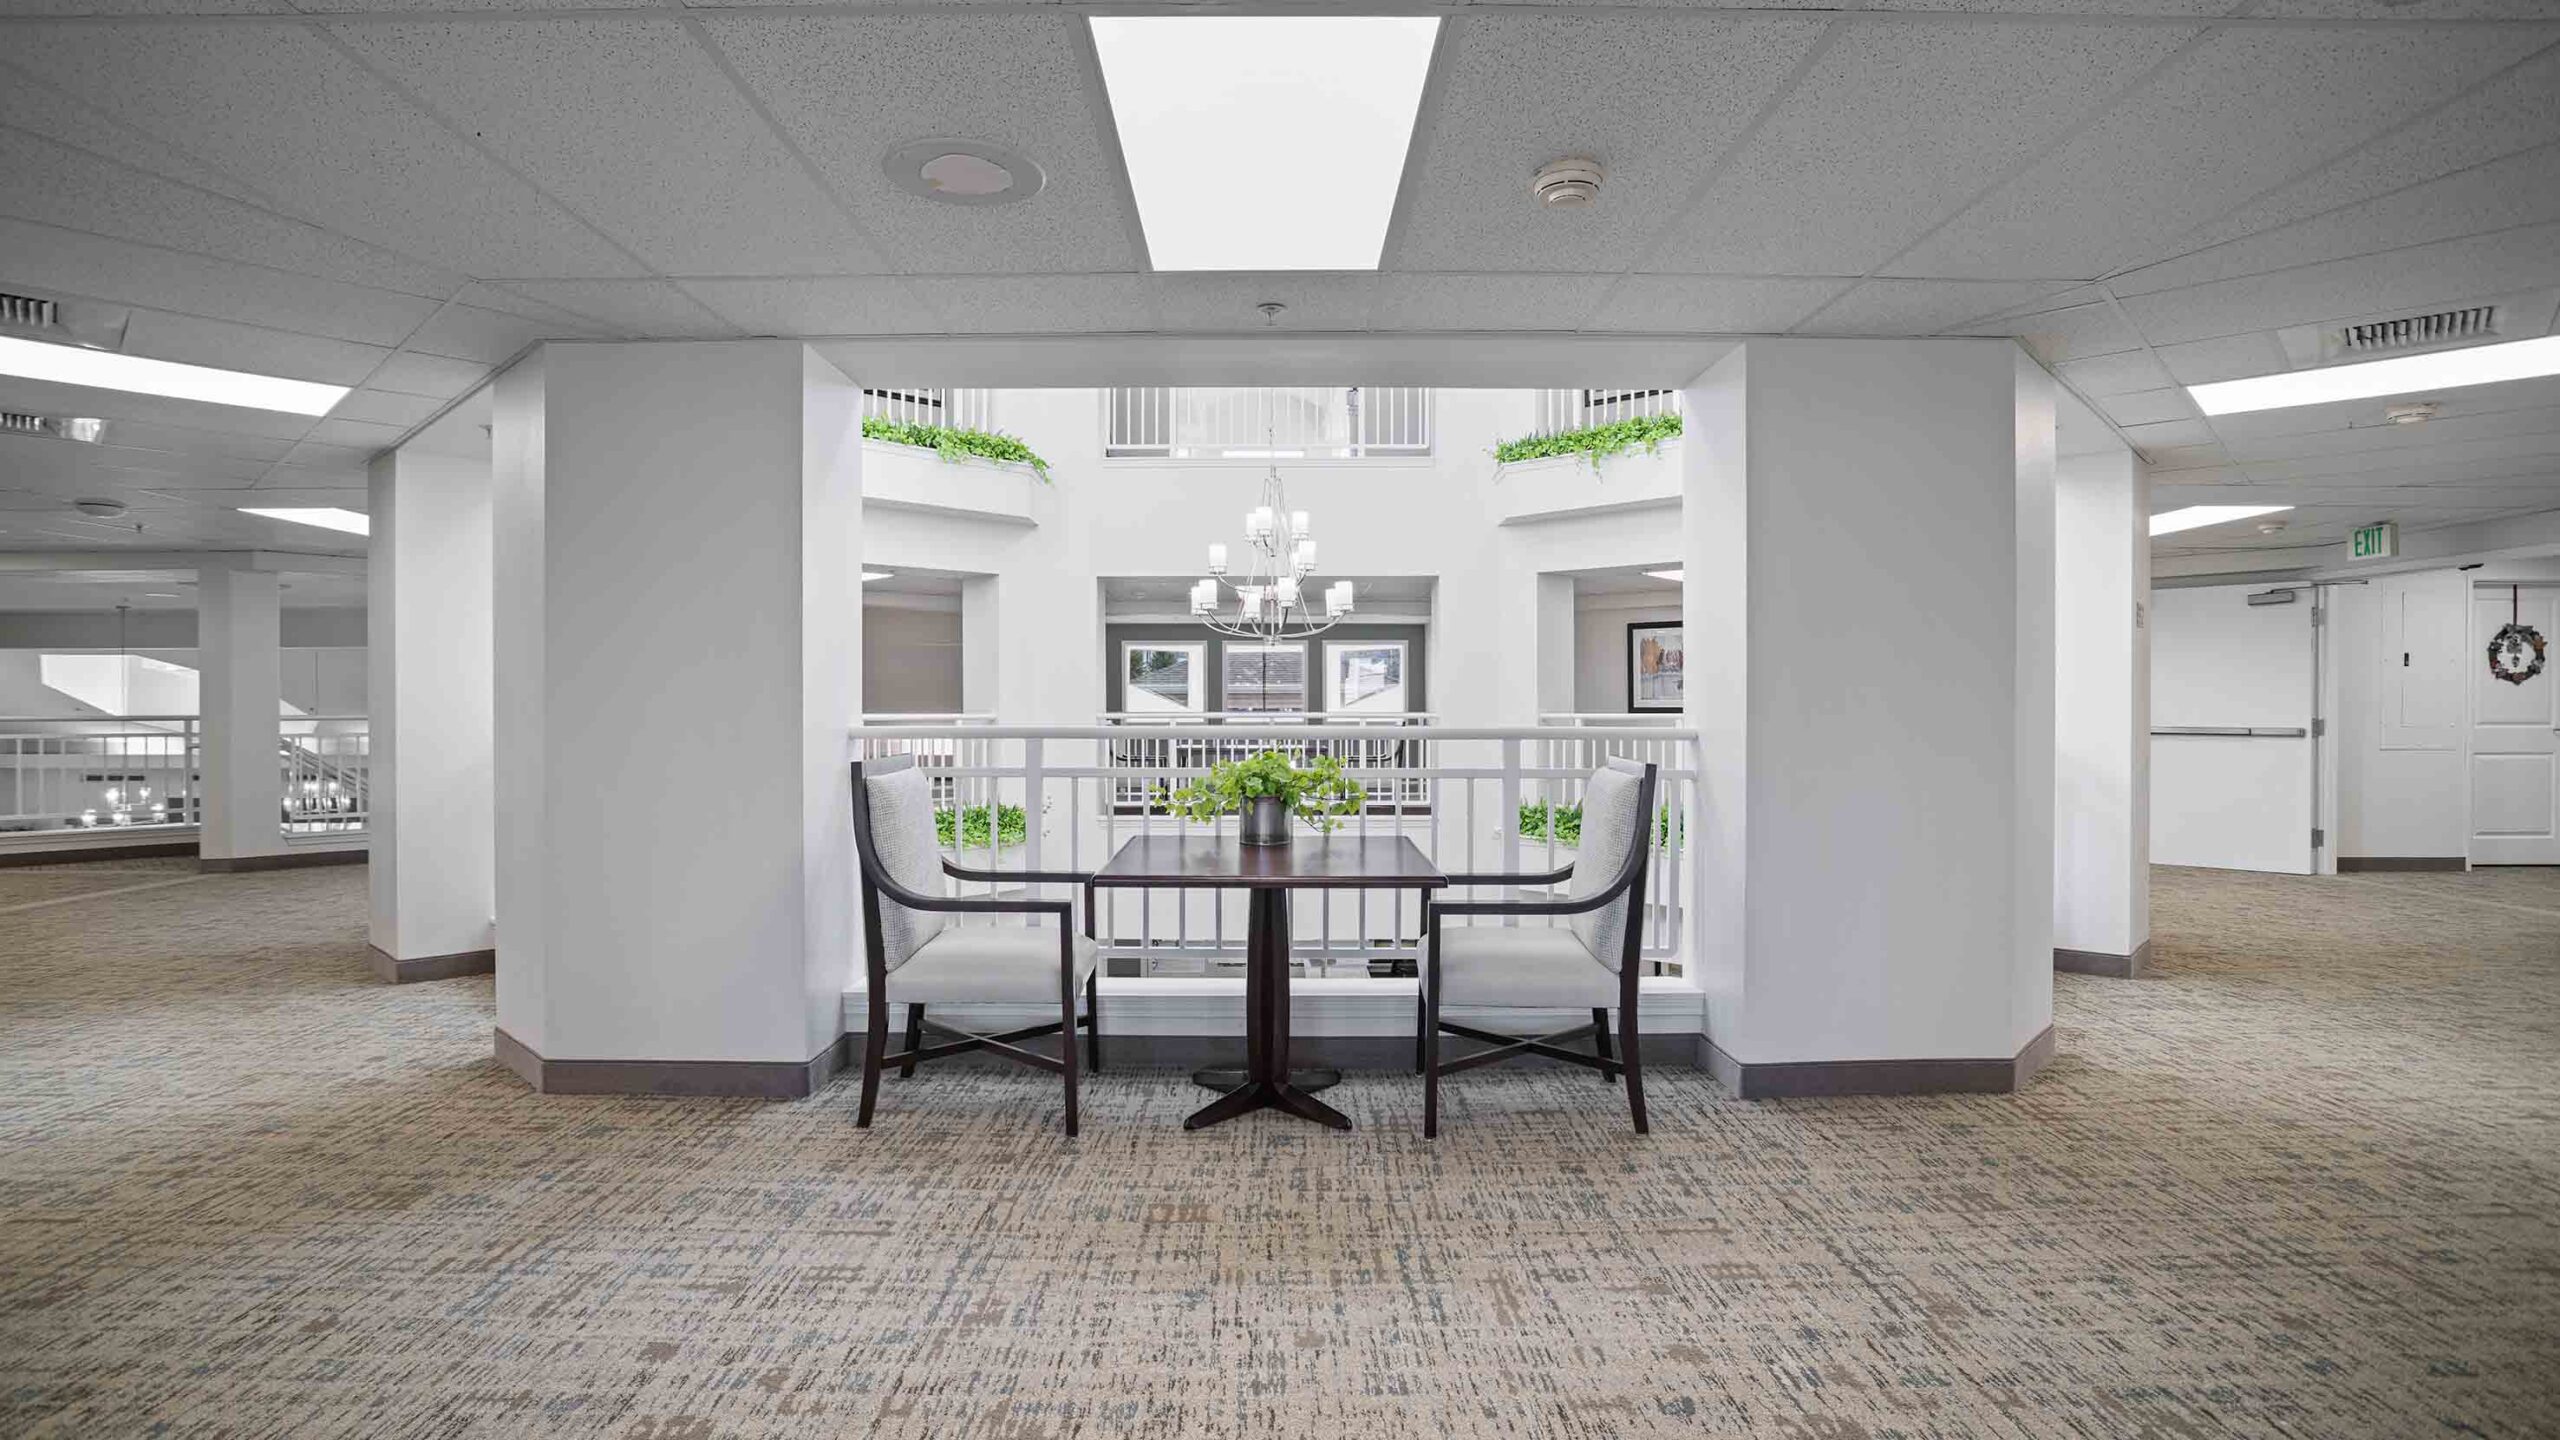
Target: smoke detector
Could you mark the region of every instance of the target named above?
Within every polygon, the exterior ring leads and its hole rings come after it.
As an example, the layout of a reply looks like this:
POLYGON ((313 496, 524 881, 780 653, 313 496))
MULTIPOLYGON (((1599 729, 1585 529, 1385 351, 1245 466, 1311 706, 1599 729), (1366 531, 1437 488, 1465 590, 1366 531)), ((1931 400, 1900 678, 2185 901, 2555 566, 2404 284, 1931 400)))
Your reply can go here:
POLYGON ((2435 418, 2441 411, 2441 403, 2428 401, 2390 405, 2386 410, 2386 419, 2393 425, 2405 426, 2420 424, 2435 418))
POLYGON ((1539 169, 1532 182, 1532 193, 1542 206, 1553 208, 1576 207, 1592 203, 1597 197, 1605 173, 1598 161, 1584 157, 1569 157, 1553 160, 1539 169))
POLYGON ((129 507, 123 502, 111 499, 86 498, 75 501, 73 508, 83 515, 101 519, 114 519, 122 517, 129 507))

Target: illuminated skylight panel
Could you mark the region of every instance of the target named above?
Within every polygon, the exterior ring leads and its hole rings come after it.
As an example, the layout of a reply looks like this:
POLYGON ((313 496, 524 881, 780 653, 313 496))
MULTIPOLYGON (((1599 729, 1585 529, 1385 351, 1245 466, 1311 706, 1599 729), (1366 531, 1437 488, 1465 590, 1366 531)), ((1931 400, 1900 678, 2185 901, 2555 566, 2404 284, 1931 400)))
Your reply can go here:
POLYGON ((2560 374, 2560 335, 2188 386, 2191 397, 2206 415, 2222 415, 2360 399, 2396 396, 2560 374))
POLYGON ((1153 266, 1157 271, 1374 270, 1379 266, 1439 24, 1437 17, 1253 16, 1093 17, 1090 23, 1153 266))
POLYGON ((79 347, 0 337, 0 374, 50 382, 312 416, 324 415, 348 393, 348 387, 165 361, 79 347))
POLYGON ((2200 505, 2154 514, 2149 518, 2149 533, 2153 537, 2244 519, 2292 510, 2290 505, 2200 505))
POLYGON ((369 518, 366 514, 334 507, 282 508, 258 508, 240 507, 240 513, 281 521, 306 525, 359 535, 369 535, 369 518))

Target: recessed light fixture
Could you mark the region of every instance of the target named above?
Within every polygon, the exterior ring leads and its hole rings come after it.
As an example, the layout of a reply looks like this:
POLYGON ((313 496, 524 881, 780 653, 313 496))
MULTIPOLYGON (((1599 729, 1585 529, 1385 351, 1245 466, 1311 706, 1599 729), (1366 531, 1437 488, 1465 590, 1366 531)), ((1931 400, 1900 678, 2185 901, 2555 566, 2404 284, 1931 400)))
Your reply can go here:
POLYGON ((1644 572, 1648 577, 1673 583, 1684 583, 1684 568, 1671 568, 1660 570, 1651 570, 1644 572))
POLYGON ((894 572, 863 570, 861 574, 861 580, 865 583, 893 578, 894 572))
POLYGON ((123 516, 128 508, 125 502, 109 498, 84 498, 73 501, 73 508, 85 516, 102 519, 113 519, 123 516))
POLYGON ((2152 515, 2149 520, 2149 534, 2156 536, 2291 510, 2295 507, 2285 505, 2200 505, 2152 515))
POLYGON ((925 139, 902 144, 885 155, 882 165, 892 182, 912 194, 945 203, 982 206, 1019 203, 1035 196, 1045 187, 1045 172, 1035 162, 1011 149, 987 142, 962 139, 925 139))
POLYGON ((2206 415, 2222 415, 2406 394, 2560 374, 2560 335, 2188 386, 2189 395, 2206 415))
POLYGON ((369 518, 366 514, 335 507, 279 508, 261 508, 239 507, 240 513, 276 520, 306 525, 359 535, 369 535, 369 518))
POLYGON ((1093 16, 1089 22, 1153 267, 1158 271, 1377 270, 1440 23, 1436 16, 1093 16))
POLYGON ((0 337, 0 374, 43 381, 313 416, 325 415, 348 392, 348 387, 151 359, 79 347, 0 337))
POLYGON ((2386 408, 2386 420, 2397 427, 2421 424, 2433 419, 2440 413, 2441 407, 2437 402, 2428 401, 2393 405, 2386 408))

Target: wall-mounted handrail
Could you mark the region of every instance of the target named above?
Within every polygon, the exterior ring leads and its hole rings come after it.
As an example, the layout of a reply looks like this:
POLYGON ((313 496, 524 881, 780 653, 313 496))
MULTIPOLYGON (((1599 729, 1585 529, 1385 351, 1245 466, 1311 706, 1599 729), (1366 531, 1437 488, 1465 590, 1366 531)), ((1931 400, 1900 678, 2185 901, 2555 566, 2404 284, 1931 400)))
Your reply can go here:
POLYGON ((2240 738, 2307 738, 2311 732, 2304 727, 2190 726, 2154 726, 2149 733, 2155 736, 2194 736, 2240 738))

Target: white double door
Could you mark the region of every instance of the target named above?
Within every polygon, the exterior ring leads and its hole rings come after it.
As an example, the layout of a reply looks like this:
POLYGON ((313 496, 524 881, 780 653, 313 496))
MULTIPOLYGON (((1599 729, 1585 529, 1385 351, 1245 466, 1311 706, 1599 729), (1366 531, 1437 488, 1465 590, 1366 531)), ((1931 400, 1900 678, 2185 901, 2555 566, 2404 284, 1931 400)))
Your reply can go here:
POLYGON ((2305 586, 2284 604, 2250 604, 2250 594, 2265 587, 2160 588, 2151 594, 2151 858, 2154 863, 2310 875, 2318 863, 2312 842, 2316 787, 2312 725, 2317 689, 2313 591, 2305 586))
POLYGON ((2560 585, 2481 586, 2473 592, 2471 612, 2470 858, 2474 864, 2560 864, 2560 585), (2518 685, 2499 679, 2489 671, 2488 650, 2491 640, 2513 619, 2536 628, 2553 650, 2542 673, 2518 685))

